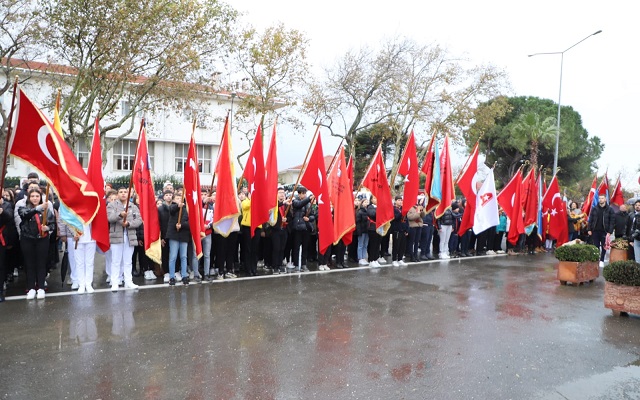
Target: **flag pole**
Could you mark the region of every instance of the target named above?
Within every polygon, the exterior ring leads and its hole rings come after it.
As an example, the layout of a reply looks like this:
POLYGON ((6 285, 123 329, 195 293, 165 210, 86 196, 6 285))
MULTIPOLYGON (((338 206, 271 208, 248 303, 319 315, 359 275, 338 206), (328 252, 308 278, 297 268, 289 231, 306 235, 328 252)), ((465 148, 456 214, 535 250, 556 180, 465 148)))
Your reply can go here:
MULTIPOLYGON (((210 187, 209 196, 213 195, 213 190, 216 174, 215 168, 212 175, 212 179, 210 187)), ((219 152, 222 145, 222 142, 226 133, 225 131, 221 136, 221 138, 219 146, 219 152)), ((225 127, 229 121, 229 112, 228 110, 225 122, 225 127)), ((230 126, 229 128, 229 133, 231 133, 230 126)))
MULTIPOLYGON (((321 125, 317 124, 315 133, 309 146, 301 169, 296 182, 291 193, 289 200, 293 198, 295 191, 296 191, 302 176, 307 165, 309 155, 318 135, 320 126, 321 125)), ((291 202, 285 211, 285 215, 287 215, 291 207, 291 202)))
POLYGON ((13 115, 15 107, 15 102, 17 90, 18 80, 18 76, 16 75, 13 87, 13 92, 10 112, 8 117, 7 134, 5 146, 4 150, 4 154, 2 168, 2 173, 0 179, 0 188, 4 188, 5 176, 7 172, 7 167, 6 167, 8 155, 8 150, 9 144, 11 140, 12 130, 12 123, 13 115))
MULTIPOLYGON (((367 175, 369 170, 372 168, 375 158, 375 156, 378 152, 379 150, 381 153, 381 146, 384 139, 383 138, 380 142, 376 151, 376 153, 374 153, 374 157, 372 157, 370 164, 366 171, 364 176, 356 191, 356 193, 360 191, 363 186, 364 180, 364 179, 367 175)), ((385 173, 385 179, 386 177, 386 171, 385 173)))
POLYGON ((339 153, 341 147, 345 139, 344 137, 343 137, 333 157, 328 169, 327 170, 327 175, 328 177, 329 173, 334 165, 335 161, 336 160, 339 153))
MULTIPOLYGON (((392 179, 390 180, 394 193, 395 191, 395 180, 397 177, 397 172, 398 168, 396 168, 392 179)), ((405 146, 400 157, 399 162, 402 162, 406 153, 408 141, 408 139, 407 138, 407 143, 405 143, 405 146)))
MULTIPOLYGON (((194 118, 192 125, 192 132, 191 137, 194 138, 194 137, 196 125, 196 118, 194 118)), ((178 220, 178 224, 180 223, 182 215, 183 207, 179 207, 178 220)), ((184 200, 185 194, 183 190, 183 195, 180 203, 184 203, 184 200)), ((185 170, 187 166, 183 166, 183 182, 184 180, 184 170, 185 170)), ((194 139, 194 143, 195 143, 195 139, 194 139)), ((197 189, 200 190, 200 188, 197 189)), ((196 168, 198 167, 197 165, 196 168)))
MULTIPOLYGON (((136 153, 134 155, 129 184, 128 188, 128 192, 127 199, 128 200, 130 199, 133 182, 133 178, 134 168, 136 163, 137 153, 137 148, 138 150, 141 135, 144 125, 145 121, 142 117, 141 121, 138 138, 137 141, 136 149, 136 153)), ((128 213, 128 210, 130 201, 128 201, 127 200, 125 207, 125 213, 128 213)), ((125 215, 122 222, 126 222, 126 220, 127 216, 125 215)))

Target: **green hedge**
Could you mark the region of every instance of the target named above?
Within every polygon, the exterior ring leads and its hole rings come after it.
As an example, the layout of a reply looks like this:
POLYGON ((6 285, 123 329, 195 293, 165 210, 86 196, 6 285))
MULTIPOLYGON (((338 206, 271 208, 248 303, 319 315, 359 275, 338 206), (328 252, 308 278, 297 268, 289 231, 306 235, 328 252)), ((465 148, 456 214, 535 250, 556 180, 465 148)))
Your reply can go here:
MULTIPOLYGON (((154 190, 158 193, 162 193, 163 186, 165 181, 170 181, 174 186, 178 185, 182 185, 182 179, 178 178, 173 175, 155 175, 153 180, 154 182, 154 190)), ((127 175, 117 176, 113 176, 105 178, 105 183, 111 184, 114 189, 116 189, 121 186, 128 187, 130 180, 131 175, 127 175)))
POLYGON ((632 260, 627 260, 625 261, 619 261, 613 262, 604 267, 603 272, 603 276, 605 280, 612 283, 630 286, 640 286, 640 264, 639 264, 632 260))
POLYGON ((595 261, 599 261, 600 257, 600 250, 595 246, 587 244, 573 244, 575 245, 561 246, 555 250, 555 257, 560 261, 580 262, 595 261))

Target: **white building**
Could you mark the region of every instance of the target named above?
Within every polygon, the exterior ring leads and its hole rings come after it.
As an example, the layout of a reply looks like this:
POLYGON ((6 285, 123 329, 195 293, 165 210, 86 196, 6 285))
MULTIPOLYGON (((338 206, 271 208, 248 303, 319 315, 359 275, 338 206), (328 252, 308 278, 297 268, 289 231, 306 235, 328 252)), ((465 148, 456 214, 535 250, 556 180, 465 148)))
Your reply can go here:
MULTIPOLYGON (((241 100, 235 93, 220 91, 213 94, 201 94, 198 110, 166 108, 156 108, 144 111, 144 116, 147 122, 147 132, 152 169, 156 177, 173 175, 178 181, 182 181, 184 165, 190 141, 194 111, 207 117, 198 118, 195 135, 201 172, 201 184, 206 187, 210 184, 215 166, 225 118, 229 110, 241 100)), ((30 99, 52 120, 54 110, 44 107, 51 99, 57 88, 53 84, 61 81, 60 76, 73 74, 73 69, 63 66, 29 61, 28 68, 17 68, 14 72, 23 77, 27 75, 31 77, 20 86, 30 99)), ((111 178, 129 175, 134 161, 139 126, 143 113, 136 114, 134 124, 136 128, 108 151, 103 172, 106 183, 111 178)), ((34 168, 11 156, 8 161, 7 176, 16 176, 25 177, 34 168)), ((234 134, 232 124, 232 138, 235 157, 249 148, 249 142, 243 134, 234 134)), ((87 168, 90 150, 85 142, 79 141, 74 151, 83 167, 87 168)), ((107 140, 113 140, 127 131, 129 124, 126 123, 120 128, 109 131, 106 135, 107 140)), ((7 111, 11 107, 12 93, 8 90, 0 100, 7 111)), ((115 112, 122 115, 128 112, 130 105, 123 100, 115 112)), ((101 120, 101 127, 115 120, 118 114, 101 120)), ((236 175, 240 176, 241 170, 237 164, 236 175)), ((266 137, 270 134, 270 130, 265 130, 266 137)), ((15 61, 24 64, 20 59, 15 61)), ((0 84, 4 83, 0 76, 0 84)), ((269 142, 265 136, 265 144, 269 142)))

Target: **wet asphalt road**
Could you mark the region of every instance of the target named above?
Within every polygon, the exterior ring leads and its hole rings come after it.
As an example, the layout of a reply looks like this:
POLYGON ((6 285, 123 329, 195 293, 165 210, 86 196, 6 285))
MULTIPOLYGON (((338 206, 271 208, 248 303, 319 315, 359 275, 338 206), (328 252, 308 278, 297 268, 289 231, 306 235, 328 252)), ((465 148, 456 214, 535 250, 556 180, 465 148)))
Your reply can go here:
POLYGON ((319 273, 295 274, 173 287, 154 285, 135 290, 99 291, 92 295, 49 295, 41 301, 20 298, 0 304, 0 398, 19 399, 535 399, 640 399, 640 317, 615 317, 603 305, 603 277, 586 286, 562 286, 555 279, 555 260, 552 255, 486 257, 415 264, 406 267, 364 268, 319 273))

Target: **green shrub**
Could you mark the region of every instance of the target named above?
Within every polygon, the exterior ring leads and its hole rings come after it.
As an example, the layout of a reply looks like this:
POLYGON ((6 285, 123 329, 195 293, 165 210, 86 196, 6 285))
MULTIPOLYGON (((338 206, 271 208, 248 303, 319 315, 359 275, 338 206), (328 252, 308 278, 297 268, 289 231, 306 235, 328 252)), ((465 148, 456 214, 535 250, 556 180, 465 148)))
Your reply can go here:
POLYGON ((627 260, 625 261, 619 261, 613 262, 604 267, 603 271, 603 275, 606 281, 617 284, 632 286, 640 286, 640 264, 639 264, 632 260, 627 260))
POLYGON ((580 262, 595 261, 599 261, 600 257, 600 250, 595 246, 587 244, 573 244, 575 245, 561 246, 555 250, 555 257, 560 261, 580 262))

